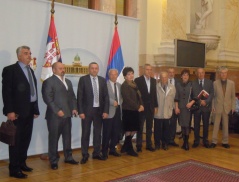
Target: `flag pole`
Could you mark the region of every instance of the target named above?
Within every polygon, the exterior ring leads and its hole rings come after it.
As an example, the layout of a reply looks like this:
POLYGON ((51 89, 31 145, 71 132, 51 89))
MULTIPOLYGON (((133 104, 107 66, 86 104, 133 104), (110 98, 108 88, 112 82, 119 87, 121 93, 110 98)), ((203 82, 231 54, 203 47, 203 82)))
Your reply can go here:
POLYGON ((118 23, 117 10, 117 0, 115 0, 115 23, 114 21, 115 26, 116 28, 118 23))
POLYGON ((51 7, 51 11, 50 11, 53 16, 54 12, 55 14, 54 5, 55 0, 52 0, 51 7))

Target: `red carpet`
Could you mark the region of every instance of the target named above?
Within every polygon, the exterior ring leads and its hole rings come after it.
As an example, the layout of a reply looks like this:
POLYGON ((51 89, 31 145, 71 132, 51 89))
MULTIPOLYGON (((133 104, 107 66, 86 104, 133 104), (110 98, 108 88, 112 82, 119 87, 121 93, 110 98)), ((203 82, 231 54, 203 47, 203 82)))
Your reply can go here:
POLYGON ((186 161, 174 164, 147 171, 133 175, 113 180, 111 181, 114 182, 168 182, 239 182, 239 172, 234 171, 219 167, 204 163, 192 160, 187 160, 189 161, 186 161))

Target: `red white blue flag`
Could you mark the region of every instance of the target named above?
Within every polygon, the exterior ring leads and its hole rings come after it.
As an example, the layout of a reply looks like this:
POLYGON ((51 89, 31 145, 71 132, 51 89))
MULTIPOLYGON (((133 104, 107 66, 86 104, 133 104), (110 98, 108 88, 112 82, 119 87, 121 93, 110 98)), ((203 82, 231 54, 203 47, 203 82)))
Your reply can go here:
POLYGON ((107 68, 106 75, 106 80, 110 79, 109 78, 108 75, 108 71, 111 69, 117 69, 118 71, 119 76, 124 66, 124 62, 122 53, 120 41, 118 33, 117 26, 115 26, 115 30, 113 38, 110 52, 109 57, 107 68))
POLYGON ((49 30, 48 34, 46 51, 44 59, 44 63, 42 69, 41 80, 43 81, 49 77, 52 76, 53 72, 52 71, 52 64, 59 61, 60 62, 62 62, 60 50, 57 34, 54 21, 54 14, 51 14, 51 17, 49 30))

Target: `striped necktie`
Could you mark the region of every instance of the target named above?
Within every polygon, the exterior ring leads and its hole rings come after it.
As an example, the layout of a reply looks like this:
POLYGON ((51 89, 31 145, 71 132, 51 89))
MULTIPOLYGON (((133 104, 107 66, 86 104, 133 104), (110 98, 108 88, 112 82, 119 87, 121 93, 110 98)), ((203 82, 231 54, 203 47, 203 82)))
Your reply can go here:
POLYGON ((97 86, 96 79, 94 76, 93 81, 93 89, 94 99, 94 103, 99 103, 99 96, 97 86))
POLYGON ((28 74, 29 81, 30 87, 31 96, 34 96, 35 94, 34 86, 33 81, 32 74, 30 72, 30 67, 28 66, 26 66, 28 74))

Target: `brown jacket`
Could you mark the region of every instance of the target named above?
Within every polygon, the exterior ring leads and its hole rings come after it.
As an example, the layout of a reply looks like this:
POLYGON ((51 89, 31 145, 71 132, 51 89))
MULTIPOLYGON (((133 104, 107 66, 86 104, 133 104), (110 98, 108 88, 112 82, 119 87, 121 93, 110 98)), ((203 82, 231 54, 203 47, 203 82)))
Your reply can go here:
POLYGON ((122 107, 123 110, 130 110, 137 111, 139 109, 140 105, 143 105, 141 97, 137 94, 137 90, 133 88, 125 81, 124 82, 121 87, 121 92, 123 100, 122 107))
POLYGON ((227 113, 228 113, 232 110, 235 110, 235 85, 233 81, 227 79, 227 82, 225 96, 224 96, 222 88, 221 79, 217 80, 213 83, 214 89, 214 96, 212 104, 212 106, 215 110, 215 113, 222 113, 223 111, 223 110, 227 113))

